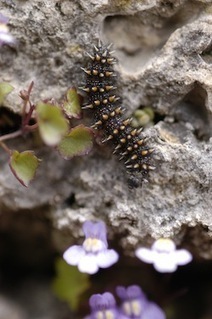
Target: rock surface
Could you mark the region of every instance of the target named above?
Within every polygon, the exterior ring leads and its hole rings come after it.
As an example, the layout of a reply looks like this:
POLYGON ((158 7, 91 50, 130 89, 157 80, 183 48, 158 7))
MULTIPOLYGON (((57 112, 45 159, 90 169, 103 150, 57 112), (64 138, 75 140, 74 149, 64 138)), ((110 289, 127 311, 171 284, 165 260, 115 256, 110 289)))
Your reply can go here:
MULTIPOLYGON (((211 1, 161 0, 130 1, 125 0, 71 1, 65 0, 23 1, 3 0, 0 4, 0 12, 9 17, 11 31, 18 41, 18 48, 2 47, 0 54, 1 80, 8 81, 15 87, 15 91, 8 97, 6 105, 16 112, 20 112, 20 101, 17 95, 20 90, 27 87, 31 81, 35 81, 34 97, 36 101, 42 98, 61 98, 68 87, 82 85, 83 77, 80 67, 84 65, 84 51, 90 51, 97 38, 101 38, 105 43, 113 42, 117 57, 120 62, 117 68, 120 73, 120 87, 128 115, 140 107, 149 105, 155 111, 155 126, 145 131, 145 134, 156 151, 157 170, 150 174, 150 182, 133 191, 128 189, 122 165, 111 155, 110 148, 96 146, 92 153, 88 156, 68 162, 60 158, 54 150, 40 149, 36 151, 43 155, 43 162, 36 179, 27 190, 16 182, 8 168, 6 155, 1 152, 0 191, 1 195, 0 204, 3 212, 49 207, 55 229, 55 240, 58 248, 61 252, 74 238, 79 239, 81 223, 87 219, 103 219, 109 226, 109 235, 112 240, 117 233, 122 238, 119 243, 124 248, 127 254, 138 244, 150 244, 154 238, 162 236, 172 236, 178 244, 182 243, 196 254, 208 259, 212 257, 212 217, 211 213, 212 199, 212 142, 211 137, 212 109, 212 69, 211 60, 212 8, 211 1), (195 232, 196 226, 200 231, 195 232)), ((10 143, 19 149, 25 149, 27 145, 33 146, 33 141, 20 139, 10 143)))

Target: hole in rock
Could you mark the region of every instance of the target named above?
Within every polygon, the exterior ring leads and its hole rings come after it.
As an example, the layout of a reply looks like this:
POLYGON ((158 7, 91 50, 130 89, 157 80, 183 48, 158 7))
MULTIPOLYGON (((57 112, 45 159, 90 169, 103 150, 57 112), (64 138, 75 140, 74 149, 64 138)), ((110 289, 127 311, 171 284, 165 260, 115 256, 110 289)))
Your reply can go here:
POLYGON ((161 121, 165 121, 164 120, 166 116, 167 115, 165 115, 155 112, 154 115, 154 124, 156 124, 161 121))
POLYGON ((19 129, 21 125, 21 116, 15 113, 9 109, 5 107, 1 107, 0 110, 0 135, 3 135, 11 133, 19 129))
POLYGON ((206 139, 206 140, 210 137, 211 133, 211 125, 209 117, 206 106, 207 100, 207 94, 206 90, 201 87, 197 82, 193 89, 184 97, 183 101, 177 104, 174 108, 172 112, 177 120, 191 123, 194 129, 195 134, 198 139, 206 139))
POLYGON ((76 202, 75 194, 73 193, 72 192, 69 196, 69 197, 66 198, 64 202, 64 205, 70 207, 72 207, 76 202))
POLYGON ((56 68, 57 67, 58 67, 62 65, 63 65, 63 61, 59 58, 61 57, 56 57, 54 60, 56 68))
POLYGON ((201 56, 201 57, 206 63, 211 64, 212 64, 212 41, 210 45, 206 50, 204 50, 200 56, 201 56))

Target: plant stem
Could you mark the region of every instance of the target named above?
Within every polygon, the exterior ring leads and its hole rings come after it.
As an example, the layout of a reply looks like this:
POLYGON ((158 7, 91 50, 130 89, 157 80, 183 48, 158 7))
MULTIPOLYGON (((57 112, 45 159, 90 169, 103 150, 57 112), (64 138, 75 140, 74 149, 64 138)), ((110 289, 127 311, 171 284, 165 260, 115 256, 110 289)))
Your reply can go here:
POLYGON ((6 140, 15 138, 22 135, 23 131, 22 133, 22 130, 17 130, 17 131, 7 134, 4 135, 0 137, 0 143, 6 140))
POLYGON ((22 129, 24 130, 26 126, 30 126, 28 124, 31 118, 33 112, 35 108, 35 106, 29 102, 30 104, 30 109, 29 111, 25 116, 22 123, 22 129))
POLYGON ((38 128, 38 123, 36 123, 32 125, 25 125, 24 130, 31 131, 32 131, 38 128))
POLYGON ((1 141, 0 142, 0 146, 10 155, 11 155, 11 151, 7 146, 6 144, 1 141))
POLYGON ((34 82, 32 81, 29 86, 27 93, 27 97, 24 101, 23 109, 22 114, 22 127, 23 129, 25 125, 28 124, 29 121, 31 117, 32 113, 34 109, 34 105, 31 105, 30 99, 30 95, 33 87, 34 86, 34 82), (26 114, 26 110, 27 106, 28 102, 30 106, 30 109, 28 113, 29 114, 26 114), (30 113, 30 117, 29 115, 30 113))

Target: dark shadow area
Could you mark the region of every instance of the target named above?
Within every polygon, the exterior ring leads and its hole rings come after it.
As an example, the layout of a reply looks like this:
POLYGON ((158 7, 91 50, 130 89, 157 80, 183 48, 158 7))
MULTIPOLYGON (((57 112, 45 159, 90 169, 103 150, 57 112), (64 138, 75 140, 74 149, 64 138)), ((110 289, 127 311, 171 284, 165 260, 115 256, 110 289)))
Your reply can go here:
POLYGON ((201 56, 201 57, 206 63, 211 64, 212 64, 212 41, 210 45, 206 50, 204 50, 200 56, 201 56))
POLYGON ((208 140, 211 135, 211 125, 208 113, 206 106, 207 100, 207 93, 197 82, 193 88, 184 98, 184 99, 173 108, 172 113, 177 121, 187 122, 191 123, 194 129, 194 133, 199 140, 208 140))
POLYGON ((75 194, 73 193, 72 192, 69 196, 69 197, 66 198, 64 202, 64 207, 71 207, 75 206, 76 202, 75 194))
MULTIPOLYGON (((24 210, 20 212, 15 212, 7 211, 1 213, 0 218, 0 269, 4 274, 4 278, 11 278, 18 276, 28 276, 28 274, 37 273, 41 273, 46 274, 53 273, 53 263, 55 255, 55 251, 51 239, 51 224, 50 220, 44 212, 49 210, 47 206, 33 212, 31 211, 24 210)), ((0 210, 4 211, 4 209, 0 210)))
POLYGON ((48 207, 41 207, 40 209, 33 211, 24 210, 19 212, 13 212, 1 209, 2 212, 0 216, 0 309, 0 318, 17 319, 65 319, 72 318, 70 309, 65 302, 61 302, 54 294, 51 287, 52 279, 55 274, 55 259, 58 255, 52 241, 52 227, 50 219, 48 217, 48 207))
POLYGON ((0 107, 0 136, 3 135, 14 132, 14 131, 18 130, 21 126, 21 120, 22 122, 21 116, 13 112, 9 109, 5 107, 0 107))
POLYGON ((166 116, 166 115, 161 114, 157 112, 155 112, 154 115, 154 124, 156 124, 161 121, 165 121, 164 120, 166 116))

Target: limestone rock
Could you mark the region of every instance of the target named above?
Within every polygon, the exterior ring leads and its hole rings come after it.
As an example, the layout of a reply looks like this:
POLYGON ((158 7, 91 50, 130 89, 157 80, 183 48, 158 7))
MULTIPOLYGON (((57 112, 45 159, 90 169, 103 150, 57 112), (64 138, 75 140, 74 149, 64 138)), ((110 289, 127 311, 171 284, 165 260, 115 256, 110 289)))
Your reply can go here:
MULTIPOLYGON (((62 250, 67 243, 80 236, 80 226, 83 221, 89 218, 103 219, 108 223, 110 238, 116 233, 123 235, 120 244, 125 247, 128 254, 138 243, 150 243, 152 239, 161 236, 172 236, 179 245, 190 232, 192 237, 186 244, 204 258, 212 258, 211 242, 212 230, 211 200, 212 196, 211 185, 212 181, 211 174, 212 148, 211 144, 212 100, 211 36, 212 32, 212 10, 211 1, 162 0, 128 1, 124 0, 74 1, 61 0, 27 1, 2 0, 0 4, 0 11, 10 18, 10 30, 20 44, 16 48, 2 47, 0 54, 1 80, 8 81, 15 87, 15 91, 8 97, 6 105, 16 112, 20 112, 20 101, 17 97, 18 92, 34 80, 35 84, 34 96, 35 100, 47 98, 61 98, 68 87, 82 85, 83 77, 80 67, 84 65, 84 51, 90 51, 99 36, 105 42, 113 42, 117 57, 120 62, 117 68, 120 73, 120 88, 128 114, 143 106, 153 107, 155 114, 155 126, 145 131, 150 143, 156 151, 157 170, 151 174, 149 183, 134 191, 129 191, 121 164, 111 156, 110 150, 102 146, 97 146, 91 155, 68 162, 63 160, 53 151, 39 150, 43 155, 43 162, 36 180, 27 191, 15 181, 8 169, 6 155, 1 155, 0 186, 1 196, 0 205, 6 210, 32 209, 46 205, 51 208, 53 224, 56 228, 55 237, 59 234, 65 241, 58 240, 58 249, 62 250), (204 245, 198 241, 199 232, 191 231, 198 228, 204 239, 204 245)), ((17 148, 25 146, 22 139, 10 143, 15 143, 17 148)))

